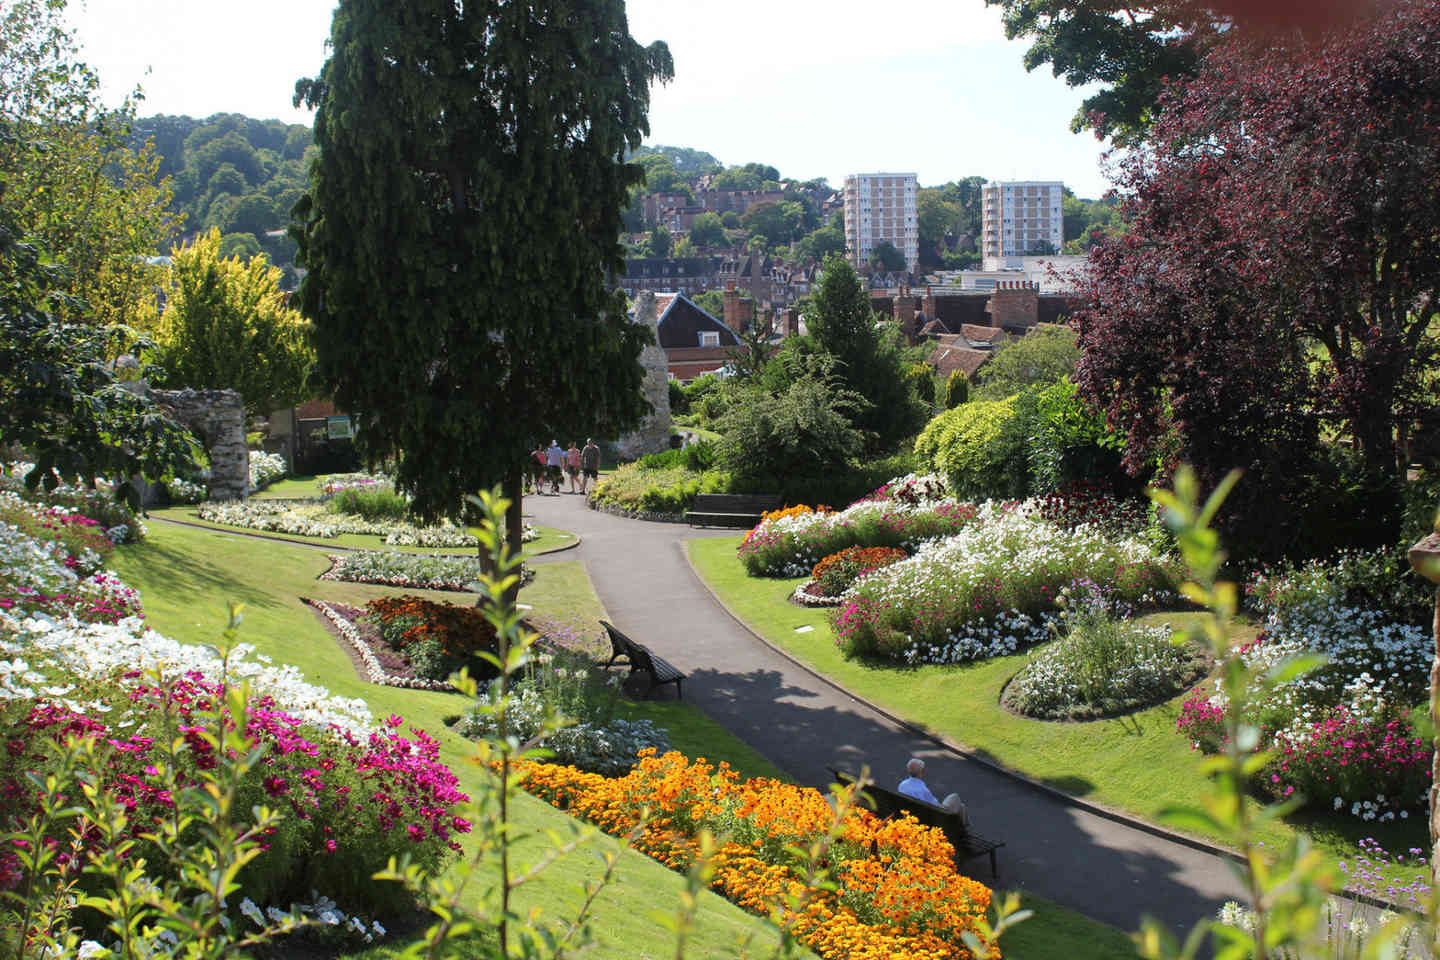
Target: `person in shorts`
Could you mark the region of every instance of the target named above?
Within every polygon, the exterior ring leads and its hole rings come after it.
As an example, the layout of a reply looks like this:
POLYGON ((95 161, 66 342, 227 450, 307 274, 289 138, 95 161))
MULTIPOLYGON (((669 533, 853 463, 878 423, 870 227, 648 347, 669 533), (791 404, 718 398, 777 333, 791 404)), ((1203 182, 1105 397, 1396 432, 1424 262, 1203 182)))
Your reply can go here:
POLYGON ((559 446, 557 441, 552 438, 552 442, 546 452, 547 475, 551 488, 551 494, 559 495, 562 476, 562 469, 564 461, 564 450, 559 446))
POLYGON ((581 464, 581 451, 573 439, 571 444, 566 452, 565 463, 565 469, 570 485, 570 493, 574 494, 582 491, 577 491, 576 487, 580 472, 581 464))
POLYGON ((587 438, 587 443, 581 452, 581 482, 580 489, 581 495, 585 494, 588 482, 593 481, 598 482, 598 470, 600 458, 600 450, 591 437, 587 438))
POLYGON ((546 471, 546 452, 542 443, 537 443, 536 448, 529 453, 527 464, 527 477, 529 485, 529 492, 540 495, 543 491, 543 484, 546 471))

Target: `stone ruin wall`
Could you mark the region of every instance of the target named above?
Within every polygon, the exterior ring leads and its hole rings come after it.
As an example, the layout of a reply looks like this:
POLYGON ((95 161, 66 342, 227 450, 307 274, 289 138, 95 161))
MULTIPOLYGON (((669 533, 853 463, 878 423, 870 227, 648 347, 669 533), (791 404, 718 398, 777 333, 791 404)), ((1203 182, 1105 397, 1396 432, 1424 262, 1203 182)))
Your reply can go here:
POLYGON ((620 438, 615 444, 616 453, 622 459, 636 459, 646 454, 664 451, 669 448, 671 423, 668 376, 668 363, 665 351, 658 345, 657 312, 654 293, 642 290, 637 297, 633 322, 647 325, 656 336, 656 342, 645 347, 639 359, 646 372, 642 387, 646 400, 652 405, 652 412, 644 417, 635 431, 620 438))
POLYGON ((149 395, 174 420, 191 431, 206 447, 211 461, 210 500, 237 500, 245 498, 249 485, 249 459, 245 433, 245 412, 240 394, 233 390, 150 390, 149 395))

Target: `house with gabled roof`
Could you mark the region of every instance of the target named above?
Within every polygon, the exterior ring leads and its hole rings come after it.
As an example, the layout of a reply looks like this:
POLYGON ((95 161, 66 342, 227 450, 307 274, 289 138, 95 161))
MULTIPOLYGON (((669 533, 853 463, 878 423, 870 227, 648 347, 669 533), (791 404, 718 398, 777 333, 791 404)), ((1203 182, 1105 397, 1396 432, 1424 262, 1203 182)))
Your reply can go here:
POLYGON ((734 329, 701 308, 682 293, 657 295, 657 343, 666 352, 669 374, 676 380, 687 382, 705 373, 712 372, 724 366, 736 352, 746 349, 734 329))

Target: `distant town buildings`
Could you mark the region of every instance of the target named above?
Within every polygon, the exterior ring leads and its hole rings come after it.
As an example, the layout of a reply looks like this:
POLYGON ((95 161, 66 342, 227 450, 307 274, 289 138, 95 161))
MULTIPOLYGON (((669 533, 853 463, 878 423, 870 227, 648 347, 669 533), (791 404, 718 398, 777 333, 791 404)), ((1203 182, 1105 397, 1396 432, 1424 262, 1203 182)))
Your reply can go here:
POLYGON ((916 272, 918 256, 918 234, 916 204, 917 179, 914 173, 882 173, 854 174, 846 177, 844 184, 844 224, 847 258, 858 269, 869 261, 874 247, 888 241, 904 255, 907 273, 916 272))
POLYGON ((1015 265, 1002 262, 1009 258, 1059 253, 1063 244, 1063 183, 1058 181, 993 181, 982 187, 982 253, 987 271, 1015 265))

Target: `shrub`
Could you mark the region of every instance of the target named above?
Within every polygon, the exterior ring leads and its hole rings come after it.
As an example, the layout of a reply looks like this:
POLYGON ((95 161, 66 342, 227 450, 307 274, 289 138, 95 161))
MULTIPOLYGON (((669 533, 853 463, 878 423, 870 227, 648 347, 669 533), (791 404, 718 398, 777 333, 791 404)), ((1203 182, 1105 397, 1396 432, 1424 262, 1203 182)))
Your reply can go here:
POLYGON ((1036 652, 1006 686, 1002 702, 1010 709, 1029 716, 1053 720, 1086 719, 1106 717, 1162 703, 1203 679, 1211 663, 1202 648, 1192 645, 1175 646, 1168 629, 1144 626, 1112 616, 1101 607, 1087 605, 1068 614, 1065 634, 1036 652))
POLYGON ((983 400, 1000 400, 1034 387, 1046 387, 1072 375, 1081 356, 1075 331, 1066 326, 1046 325, 1032 330, 1022 337, 1002 345, 979 372, 976 398, 983 400))
POLYGON ((365 583, 372 583, 407 588, 465 591, 479 576, 478 559, 472 555, 468 557, 381 551, 355 551, 332 557, 333 566, 320 579, 365 583))
POLYGON ((1123 437, 1109 430, 1102 416, 1090 410, 1079 397, 1075 385, 1067 377, 1037 393, 1035 413, 1026 451, 1032 491, 1040 496, 1084 484, 1101 485, 1138 494, 1135 482, 1128 477, 1122 462, 1124 447, 1123 437))
POLYGON ((369 521, 384 520, 404 521, 409 514, 409 500, 389 487, 379 486, 370 489, 349 488, 338 491, 326 503, 326 508, 329 513, 355 515, 369 521))
POLYGON ((837 642, 848 656, 872 656, 916 662, 956 662, 1015 652, 1053 608, 1061 591, 1080 578, 1106 584, 1116 600, 1132 604, 1152 603, 1168 598, 1179 573, 1177 562, 1137 539, 1108 537, 1103 531, 1083 526, 1067 532, 1042 520, 1035 503, 1009 504, 986 502, 954 536, 925 543, 913 557, 880 569, 857 583, 835 618, 837 642))
POLYGON ((146 532, 144 523, 123 500, 116 500, 112 489, 102 484, 94 489, 74 486, 63 482, 49 490, 39 487, 32 489, 17 477, 29 473, 31 464, 20 464, 13 467, 12 475, 0 474, 0 491, 10 493, 27 502, 60 508, 96 521, 113 543, 141 542, 146 532))
POLYGON ((928 364, 920 363, 913 363, 906 368, 906 378, 918 398, 926 404, 933 404, 935 400, 935 379, 933 370, 928 364))
MULTIPOLYGON (((552 654, 540 654, 518 685, 506 714, 509 733, 525 742, 540 733, 549 714, 563 716, 569 723, 543 740, 546 749, 552 751, 556 762, 613 777, 630 771, 642 751, 665 751, 670 747, 666 733, 649 720, 632 721, 616 716, 618 676, 609 674, 586 656, 563 651, 552 654)), ((493 712, 489 695, 483 693, 472 710, 462 717, 456 731, 470 738, 498 736, 498 722, 493 712)))
POLYGON ((887 547, 852 547, 826 557, 815 566, 811 573, 823 596, 836 597, 847 591, 856 580, 879 568, 904 559, 907 555, 904 550, 887 547))
POLYGON ((1023 430, 1011 428, 1020 413, 1020 397, 996 401, 972 401, 938 416, 929 423, 916 441, 915 451, 946 477, 951 490, 960 496, 978 499, 1022 497, 1028 485, 1023 430))
POLYGON ((1343 550, 1324 560, 1317 559, 1298 564, 1288 562, 1257 570, 1246 582, 1246 597, 1251 606, 1264 616, 1285 617, 1288 611, 1319 603, 1338 603, 1353 607, 1374 610, 1397 622, 1420 625, 1429 621, 1433 610, 1432 591, 1412 573, 1402 551, 1386 548, 1368 550, 1352 549, 1343 550))
POLYGON ((864 447, 865 438, 852 424, 852 415, 864 402, 857 396, 820 378, 807 375, 795 381, 779 396, 753 392, 726 414, 720 428, 724 437, 718 452, 719 464, 733 476, 735 490, 784 493, 786 489, 804 488, 806 482, 846 468, 864 447))
MULTIPOLYGON (((682 466, 672 466, 655 469, 648 468, 637 462, 620 466, 594 486, 587 499, 593 502, 626 510, 662 513, 682 513, 692 505, 696 496, 701 493, 725 493, 731 490, 731 476, 723 470, 709 470, 698 474, 682 466)), ((669 454, 682 454, 689 451, 670 451, 669 454)))
POLYGON ((282 456, 261 451, 249 451, 249 481, 252 489, 260 490, 285 477, 290 468, 282 456))
POLYGON ((946 380, 944 404, 947 409, 953 409, 968 402, 970 392, 968 379, 963 371, 958 369, 951 372, 946 380))

